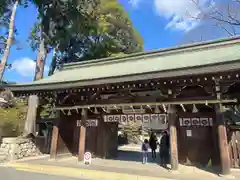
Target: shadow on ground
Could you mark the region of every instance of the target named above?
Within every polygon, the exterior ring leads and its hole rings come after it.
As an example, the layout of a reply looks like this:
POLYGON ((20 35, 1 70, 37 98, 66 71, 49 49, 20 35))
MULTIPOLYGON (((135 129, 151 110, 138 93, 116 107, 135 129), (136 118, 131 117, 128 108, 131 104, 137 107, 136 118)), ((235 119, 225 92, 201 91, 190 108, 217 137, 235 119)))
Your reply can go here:
MULTIPOLYGON (((118 156, 114 158, 110 158, 113 160, 128 161, 132 161, 141 163, 142 161, 142 156, 141 152, 133 151, 127 151, 119 150, 117 155, 118 156)), ((151 155, 151 152, 148 152, 148 163, 154 163, 159 164, 160 160, 159 158, 159 154, 157 154, 157 158, 154 160, 151 155)))
MULTIPOLYGON (((130 151, 118 150, 117 157, 113 158, 109 158, 112 160, 115 160, 131 162, 135 162, 142 163, 142 153, 137 151, 130 151)), ((171 169, 167 166, 161 166, 160 163, 160 155, 157 151, 157 157, 155 159, 152 157, 152 153, 150 152, 148 152, 148 164, 155 164, 164 168, 168 170, 169 170, 171 169)), ((168 163, 169 165, 169 162, 168 163)))
POLYGON ((198 167, 196 168, 192 166, 185 166, 179 163, 179 170, 176 174, 172 173, 165 168, 159 166, 160 158, 158 152, 156 160, 153 160, 151 156, 151 152, 148 153, 149 157, 149 163, 146 165, 142 165, 141 159, 141 152, 135 151, 131 151, 119 150, 117 158, 107 159, 103 159, 97 158, 93 159, 92 164, 89 166, 83 165, 85 164, 77 162, 77 157, 72 157, 62 158, 55 160, 49 160, 49 157, 42 158, 38 159, 29 160, 25 160, 26 163, 34 164, 38 164, 67 167, 78 168, 80 167, 86 169, 90 169, 94 170, 114 172, 132 174, 136 174, 144 176, 164 177, 167 178, 184 176, 184 179, 192 180, 196 177, 201 179, 205 178, 212 178, 216 177, 217 172, 209 168, 198 167))
MULTIPOLYGON (((111 160, 115 160, 131 162, 137 162, 142 163, 142 156, 141 152, 136 151, 132 151, 118 150, 118 153, 116 158, 110 158, 111 160)), ((214 174, 219 175, 219 168, 213 167, 214 168, 210 167, 195 166, 197 169, 208 172, 214 174)), ((148 152, 148 163, 151 164, 156 164, 160 166, 160 155, 158 151, 157 153, 157 158, 155 159, 152 158, 152 156, 151 152, 148 152)), ((168 170, 170 170, 170 158, 168 161, 168 166, 161 166, 164 168, 168 170)), ((193 166, 187 166, 190 167, 195 167, 193 166)), ((182 164, 183 165, 185 166, 186 165, 182 164)))

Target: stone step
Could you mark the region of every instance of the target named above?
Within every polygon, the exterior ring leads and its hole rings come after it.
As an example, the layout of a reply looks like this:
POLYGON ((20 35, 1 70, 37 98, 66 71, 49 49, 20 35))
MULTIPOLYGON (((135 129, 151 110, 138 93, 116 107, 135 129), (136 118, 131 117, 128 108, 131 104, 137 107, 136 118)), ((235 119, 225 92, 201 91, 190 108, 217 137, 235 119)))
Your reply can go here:
POLYGON ((0 147, 0 150, 3 151, 8 150, 6 148, 2 147, 0 147))
POLYGON ((4 148, 0 148, 0 152, 8 152, 8 150, 4 148))
POLYGON ((8 153, 8 151, 1 151, 0 149, 0 155, 4 155, 2 154, 7 155, 8 153))
POLYGON ((7 159, 6 157, 5 157, 0 156, 0 163, 2 163, 8 160, 7 159))
POLYGON ((7 154, 5 153, 1 153, 0 151, 0 156, 7 156, 7 154))
POLYGON ((0 158, 0 163, 3 163, 7 161, 6 158, 0 158))
POLYGON ((5 155, 0 155, 0 159, 5 158, 7 156, 5 155))

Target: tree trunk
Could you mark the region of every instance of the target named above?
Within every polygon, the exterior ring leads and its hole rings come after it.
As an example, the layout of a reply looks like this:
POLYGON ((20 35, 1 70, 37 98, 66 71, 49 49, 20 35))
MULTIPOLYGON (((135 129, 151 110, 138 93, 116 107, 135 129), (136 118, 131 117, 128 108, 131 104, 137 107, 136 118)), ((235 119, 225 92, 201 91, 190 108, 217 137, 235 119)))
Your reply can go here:
POLYGON ((57 48, 54 48, 53 53, 53 55, 51 63, 49 70, 48 76, 51 76, 54 72, 56 68, 57 64, 57 48))
POLYGON ((42 32, 41 28, 40 31, 41 35, 40 42, 38 52, 36 63, 35 75, 34 80, 39 80, 43 78, 44 72, 44 68, 47 55, 47 50, 45 46, 45 42, 42 32))
POLYGON ((2 81, 6 65, 8 57, 10 53, 11 46, 13 41, 14 35, 14 28, 15 22, 16 12, 19 2, 19 0, 16 0, 12 8, 12 12, 10 20, 9 29, 8 38, 6 44, 6 45, 3 56, 1 61, 0 68, 0 81, 2 81))

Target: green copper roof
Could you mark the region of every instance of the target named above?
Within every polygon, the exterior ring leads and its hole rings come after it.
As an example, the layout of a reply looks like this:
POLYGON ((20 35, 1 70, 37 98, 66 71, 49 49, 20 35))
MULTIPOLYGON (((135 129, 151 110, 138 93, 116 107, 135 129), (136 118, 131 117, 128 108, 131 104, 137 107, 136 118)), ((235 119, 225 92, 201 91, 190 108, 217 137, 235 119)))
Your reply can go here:
MULTIPOLYGON (((239 64, 239 66, 229 67, 232 68, 240 68, 240 36, 229 39, 225 39, 221 40, 195 44, 193 44, 149 52, 134 54, 128 56, 117 58, 108 58, 77 63, 73 63, 64 65, 63 69, 57 72, 53 75, 32 83, 30 84, 20 84, 16 86, 48 85, 71 82, 84 82, 89 81, 90 85, 93 80, 105 79, 121 77, 130 77, 134 75, 149 74, 158 72, 159 73, 165 73, 165 75, 158 76, 159 78, 172 76, 187 75, 189 74, 188 70, 192 68, 213 67, 220 64, 228 64, 232 62, 239 64), (172 73, 177 71, 178 73, 172 73)), ((209 74, 215 68, 211 68, 209 74)), ((101 81, 98 83, 105 83, 105 81, 101 81)), ((149 77, 145 75, 145 79, 149 77)), ((85 83, 78 85, 86 85, 85 83)), ((195 71, 191 72, 195 74, 195 71)))

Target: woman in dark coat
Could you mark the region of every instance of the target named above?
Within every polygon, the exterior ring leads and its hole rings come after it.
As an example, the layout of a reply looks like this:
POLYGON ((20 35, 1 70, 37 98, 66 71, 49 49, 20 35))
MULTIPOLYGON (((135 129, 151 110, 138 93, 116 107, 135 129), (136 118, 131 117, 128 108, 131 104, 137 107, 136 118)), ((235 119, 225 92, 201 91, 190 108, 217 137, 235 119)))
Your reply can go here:
POLYGON ((152 133, 149 140, 149 144, 152 151, 152 158, 155 159, 156 157, 157 142, 157 138, 155 134, 153 133, 152 133))
POLYGON ((165 131, 161 139, 160 146, 160 162, 161 166, 166 167, 167 167, 167 165, 169 158, 169 148, 170 150, 169 136, 168 132, 165 131))

